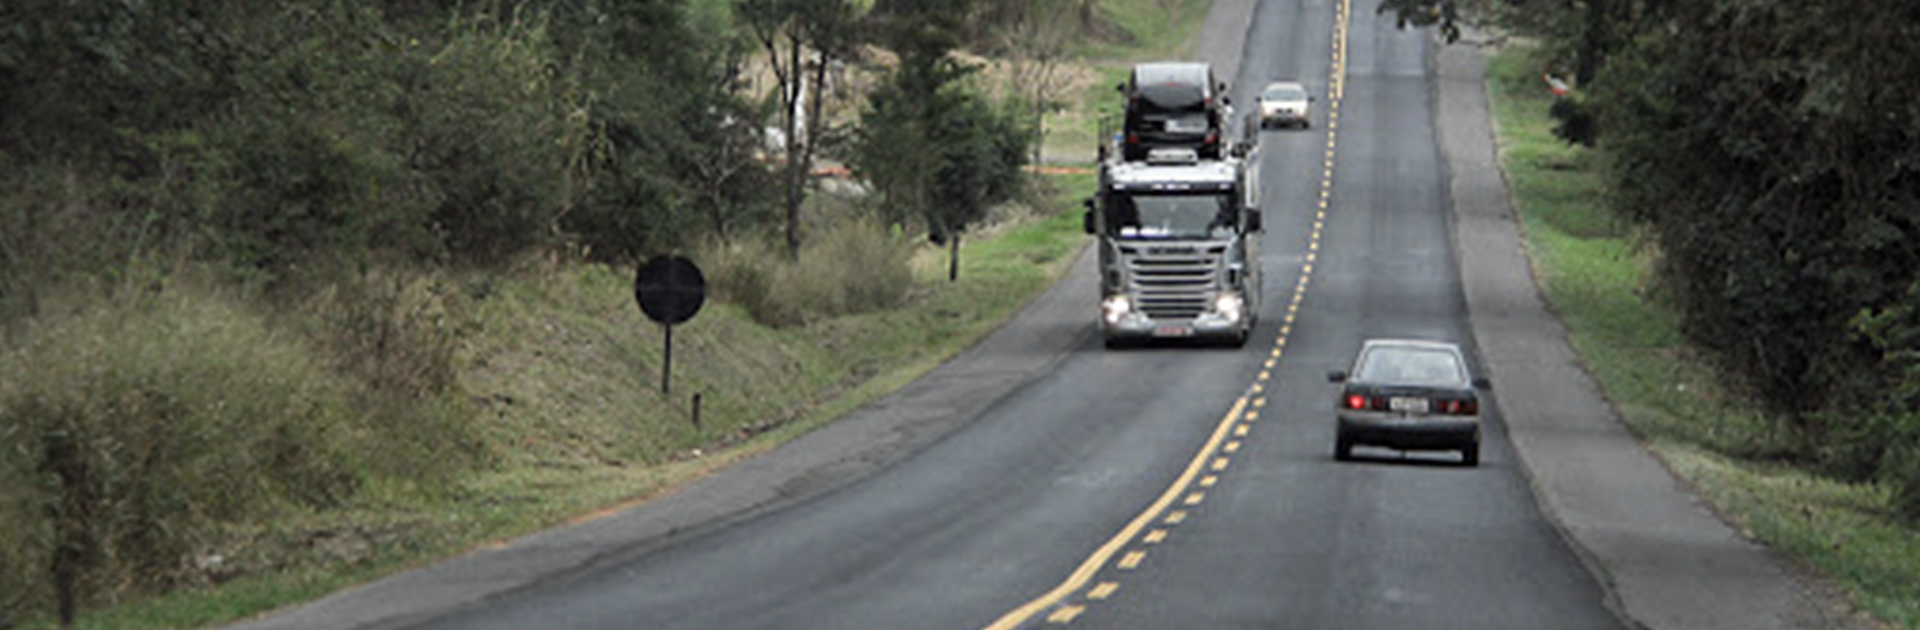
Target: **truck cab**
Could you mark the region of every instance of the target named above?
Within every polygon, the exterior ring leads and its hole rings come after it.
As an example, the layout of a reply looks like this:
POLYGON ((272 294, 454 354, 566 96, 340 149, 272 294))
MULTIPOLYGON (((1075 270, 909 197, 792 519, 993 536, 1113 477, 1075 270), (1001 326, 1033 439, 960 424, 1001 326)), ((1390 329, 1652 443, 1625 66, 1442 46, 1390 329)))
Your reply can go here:
POLYGON ((1253 156, 1239 150, 1225 159, 1202 159, 1191 149, 1154 149, 1145 161, 1107 160, 1101 165, 1099 190, 1088 201, 1083 227, 1097 239, 1101 283, 1101 330, 1109 348, 1132 340, 1191 339, 1243 345, 1251 333, 1261 301, 1259 251, 1262 223, 1258 203, 1257 168, 1248 167, 1253 156))

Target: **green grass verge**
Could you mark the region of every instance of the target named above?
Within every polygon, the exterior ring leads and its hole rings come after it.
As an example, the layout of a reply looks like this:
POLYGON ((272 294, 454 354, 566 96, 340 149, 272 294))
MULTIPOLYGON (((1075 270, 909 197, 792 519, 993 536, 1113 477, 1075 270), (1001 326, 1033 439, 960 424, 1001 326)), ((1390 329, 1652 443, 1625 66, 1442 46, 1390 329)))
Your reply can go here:
POLYGON ((1567 324, 1573 344, 1627 423, 1670 467, 1748 535, 1839 582, 1861 609, 1901 628, 1920 628, 1920 533, 1894 519, 1886 490, 1872 485, 1838 483, 1806 471, 1747 457, 1777 442, 1754 407, 1715 388, 1715 377, 1692 358, 1670 311, 1641 297, 1648 268, 1648 255, 1635 248, 1632 232, 1602 206, 1601 164, 1593 152, 1568 146, 1551 135, 1550 96, 1540 83, 1530 49, 1515 46, 1490 59, 1489 86, 1504 167, 1523 221, 1527 242, 1548 301, 1567 324))
MULTIPOLYGON (((490 423, 491 464, 445 487, 392 486, 369 489, 344 508, 312 513, 290 513, 254 530, 229 532, 235 556, 274 555, 271 572, 245 573, 220 585, 88 610, 74 627, 136 629, 205 626, 247 617, 529 533, 634 505, 808 432, 923 375, 999 326, 1064 273, 1086 242, 1076 208, 1093 184, 1091 174, 1068 174, 1040 177, 1039 211, 1000 223, 962 245, 960 280, 947 282, 944 248, 928 247, 918 253, 916 293, 903 308, 826 320, 791 329, 762 328, 737 307, 714 303, 675 333, 673 397, 659 394, 661 334, 634 306, 627 272, 595 266, 563 266, 489 284, 465 358, 464 384, 490 423), (691 424, 686 398, 696 391, 705 393, 702 427, 691 424)), ((22 629, 52 628, 48 620, 23 620, 22 629)))

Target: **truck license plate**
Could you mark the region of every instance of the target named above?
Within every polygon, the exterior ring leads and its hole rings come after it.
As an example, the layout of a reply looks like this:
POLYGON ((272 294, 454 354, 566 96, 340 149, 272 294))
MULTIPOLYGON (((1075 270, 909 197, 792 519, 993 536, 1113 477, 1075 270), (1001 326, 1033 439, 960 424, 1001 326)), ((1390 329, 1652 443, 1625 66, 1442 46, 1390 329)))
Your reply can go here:
POLYGON ((1191 337, 1194 333, 1193 328, 1186 326, 1162 326, 1155 329, 1155 336, 1162 337, 1191 337))

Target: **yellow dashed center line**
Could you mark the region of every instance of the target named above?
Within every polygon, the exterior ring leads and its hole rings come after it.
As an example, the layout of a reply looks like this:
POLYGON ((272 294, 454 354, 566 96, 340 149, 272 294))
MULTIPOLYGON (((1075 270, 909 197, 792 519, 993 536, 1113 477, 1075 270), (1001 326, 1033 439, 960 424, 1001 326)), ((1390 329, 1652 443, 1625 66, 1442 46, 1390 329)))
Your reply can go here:
MULTIPOLYGON (((984 630, 1013 630, 1047 609, 1047 622, 1067 625, 1087 611, 1085 605, 1066 603, 1070 596, 1084 588, 1118 554, 1115 566, 1123 570, 1137 569, 1147 556, 1145 551, 1135 550, 1119 555, 1137 536, 1145 544, 1159 544, 1169 537, 1168 529, 1153 529, 1141 537, 1141 532, 1157 519, 1169 527, 1183 523, 1191 516, 1187 510, 1170 509, 1176 501, 1190 508, 1203 503, 1206 494, 1189 489, 1195 485, 1210 489, 1220 481, 1218 474, 1201 475, 1204 467, 1217 474, 1229 467, 1231 459, 1214 453, 1233 454, 1242 448, 1239 439, 1247 437, 1250 423, 1258 419, 1260 409, 1266 405, 1265 389, 1287 340, 1313 274, 1333 187, 1340 109, 1344 95, 1348 38, 1352 0, 1340 0, 1336 8, 1331 57, 1327 143, 1316 211, 1308 239, 1306 259, 1269 359, 1244 396, 1238 398, 1184 472, 1144 511, 1085 560, 1067 579, 1050 591, 1003 615, 984 630), (1228 442, 1229 432, 1236 439, 1228 442)), ((1085 593, 1088 601, 1105 601, 1119 589, 1119 582, 1101 582, 1085 593)))
POLYGON ((1085 606, 1071 605, 1059 608, 1047 617, 1048 622, 1056 624, 1068 624, 1085 612, 1085 606))

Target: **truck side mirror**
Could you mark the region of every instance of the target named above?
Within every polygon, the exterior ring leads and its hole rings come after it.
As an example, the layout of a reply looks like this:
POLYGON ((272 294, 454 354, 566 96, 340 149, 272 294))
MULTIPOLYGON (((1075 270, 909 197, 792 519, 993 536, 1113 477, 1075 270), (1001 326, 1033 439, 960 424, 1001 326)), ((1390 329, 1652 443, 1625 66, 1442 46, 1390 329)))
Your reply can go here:
POLYGON ((1255 209, 1247 211, 1246 222, 1246 228, 1248 232, 1263 232, 1263 220, 1261 211, 1255 209))
POLYGON ((1117 91, 1125 95, 1126 91, 1126 82, 1116 83, 1116 91, 1117 91))
POLYGON ((1084 200, 1084 205, 1086 209, 1083 215, 1083 229, 1086 234, 1096 234, 1096 223, 1095 219, 1096 203, 1094 199, 1090 197, 1084 200))

